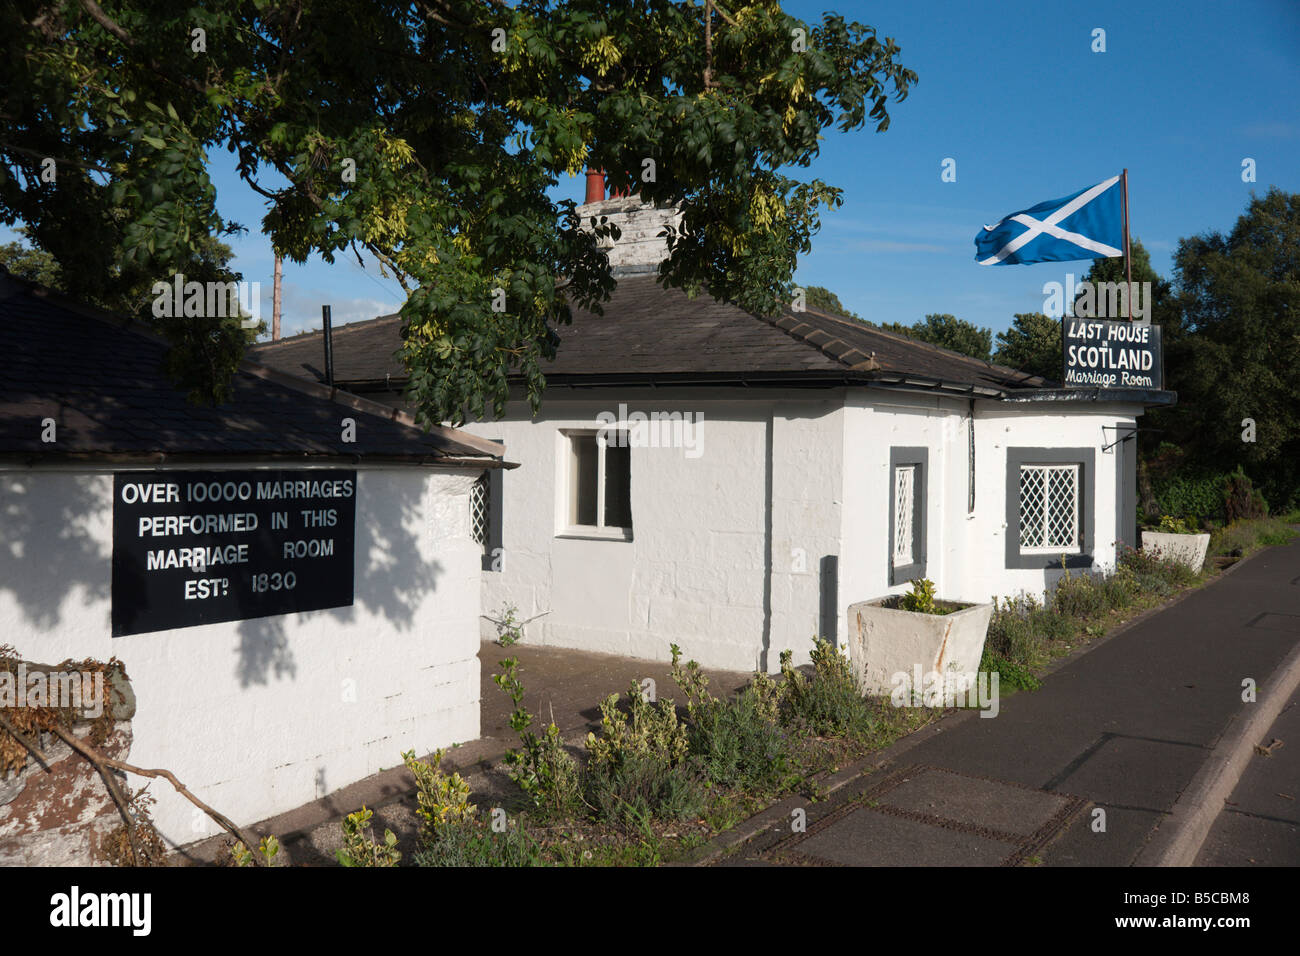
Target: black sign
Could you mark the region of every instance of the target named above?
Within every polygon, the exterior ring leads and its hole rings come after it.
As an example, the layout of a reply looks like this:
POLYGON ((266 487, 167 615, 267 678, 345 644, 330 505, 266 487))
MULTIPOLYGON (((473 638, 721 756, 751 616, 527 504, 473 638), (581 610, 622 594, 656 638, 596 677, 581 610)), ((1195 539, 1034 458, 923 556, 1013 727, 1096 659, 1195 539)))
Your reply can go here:
POLYGON ((1069 387, 1159 389, 1163 388, 1163 361, 1159 326, 1137 322, 1078 318, 1066 316, 1063 320, 1064 358, 1063 384, 1069 387))
POLYGON ((127 472, 114 475, 112 587, 112 633, 114 637, 189 626, 352 605, 353 596, 356 472, 343 470, 127 472))

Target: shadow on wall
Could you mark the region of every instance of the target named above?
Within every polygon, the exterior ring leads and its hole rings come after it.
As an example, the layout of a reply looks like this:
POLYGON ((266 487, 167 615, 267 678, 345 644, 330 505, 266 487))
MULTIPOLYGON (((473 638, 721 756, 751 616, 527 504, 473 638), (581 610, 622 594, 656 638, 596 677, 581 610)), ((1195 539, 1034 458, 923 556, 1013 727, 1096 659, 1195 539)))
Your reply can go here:
MULTIPOLYGON (((65 623, 62 619, 63 604, 70 589, 80 586, 85 589, 87 605, 109 598, 111 586, 111 543, 107 538, 111 522, 111 476, 28 473, 0 475, 0 590, 11 593, 34 630, 45 632, 65 623), (50 494, 51 481, 64 485, 58 494, 50 494), (97 538, 95 526, 102 524, 104 529, 97 538)), ((20 639, 23 635, 3 635, 5 640, 20 639)))
MULTIPOLYGON (((369 491, 371 495, 382 495, 365 508, 358 507, 355 540, 354 606, 309 613, 326 614, 341 625, 355 622, 358 605, 373 616, 384 618, 399 630, 411 627, 424 594, 434 591, 443 567, 439 562, 426 560, 420 555, 418 535, 411 530, 417 526, 423 534, 431 533, 423 520, 425 483, 403 475, 403 480, 383 481, 369 491), (367 514, 374 516, 378 510, 381 520, 364 520, 367 514)), ((240 621, 237 675, 243 687, 296 676, 297 668, 285 629, 285 615, 240 621)))

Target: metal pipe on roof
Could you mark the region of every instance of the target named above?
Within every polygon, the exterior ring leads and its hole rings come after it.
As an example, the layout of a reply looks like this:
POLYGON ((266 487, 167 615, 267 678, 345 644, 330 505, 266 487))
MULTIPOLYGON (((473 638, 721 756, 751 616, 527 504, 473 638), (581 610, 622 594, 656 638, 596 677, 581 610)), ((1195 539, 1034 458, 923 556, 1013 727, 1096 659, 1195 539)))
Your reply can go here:
POLYGON ((331 305, 323 305, 322 308, 325 373, 326 385, 332 388, 334 384, 334 375, 332 345, 331 312, 331 305))

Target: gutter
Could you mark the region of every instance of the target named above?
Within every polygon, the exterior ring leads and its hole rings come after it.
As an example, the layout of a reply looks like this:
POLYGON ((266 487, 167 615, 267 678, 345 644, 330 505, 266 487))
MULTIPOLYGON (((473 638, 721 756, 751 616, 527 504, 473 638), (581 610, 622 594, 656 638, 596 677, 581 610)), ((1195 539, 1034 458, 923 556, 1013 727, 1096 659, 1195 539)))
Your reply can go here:
POLYGON ((24 467, 95 464, 146 467, 160 467, 166 465, 210 465, 232 462, 262 462, 296 464, 365 466, 376 464, 443 467, 476 470, 510 470, 520 467, 519 463, 505 461, 500 458, 479 458, 468 456, 369 454, 288 453, 282 452, 223 452, 172 454, 160 452, 76 452, 50 453, 11 451, 0 453, 0 466, 12 464, 24 467))

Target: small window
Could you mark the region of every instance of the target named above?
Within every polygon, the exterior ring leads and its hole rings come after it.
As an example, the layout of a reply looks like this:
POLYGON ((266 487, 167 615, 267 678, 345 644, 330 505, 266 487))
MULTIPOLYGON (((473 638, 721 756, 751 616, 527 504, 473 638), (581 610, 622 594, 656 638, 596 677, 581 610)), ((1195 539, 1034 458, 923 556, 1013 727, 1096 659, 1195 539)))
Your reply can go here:
POLYGON ((598 432, 576 432, 567 434, 568 446, 567 503, 565 513, 566 530, 577 532, 608 532, 629 534, 632 527, 630 488, 630 449, 622 438, 625 433, 615 430, 598 432))
POLYGON ((1025 464, 1020 466, 1019 501, 1019 540, 1022 553, 1031 554, 1077 553, 1081 550, 1079 512, 1079 464, 1025 464))
POLYGON ((490 523, 491 509, 491 493, 489 475, 485 473, 472 485, 469 498, 471 535, 482 551, 486 552, 491 535, 490 523))
POLYGON ((915 511, 915 465, 898 466, 894 471, 895 479, 894 501, 895 519, 894 562, 895 566, 912 564, 913 558, 913 518, 915 511))
POLYGON ((925 537, 926 482, 925 474, 929 450, 923 447, 895 447, 890 449, 890 496, 888 504, 889 548, 889 584, 894 585, 926 576, 925 537))

